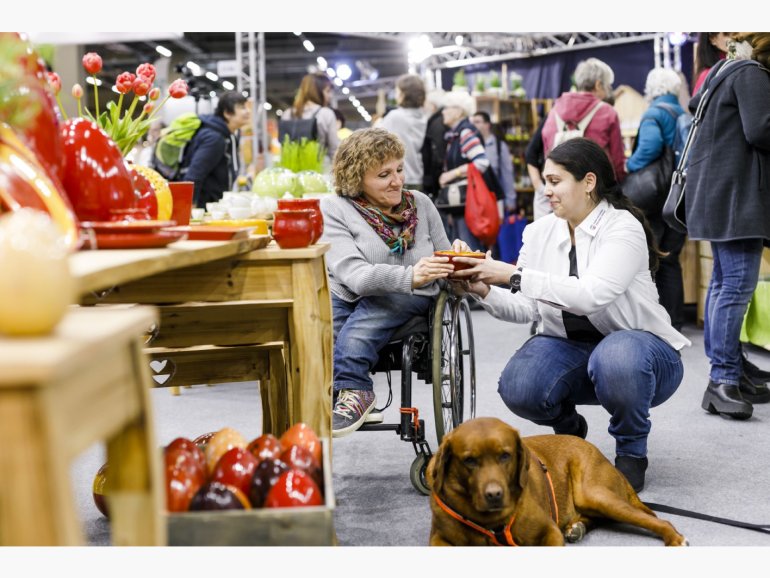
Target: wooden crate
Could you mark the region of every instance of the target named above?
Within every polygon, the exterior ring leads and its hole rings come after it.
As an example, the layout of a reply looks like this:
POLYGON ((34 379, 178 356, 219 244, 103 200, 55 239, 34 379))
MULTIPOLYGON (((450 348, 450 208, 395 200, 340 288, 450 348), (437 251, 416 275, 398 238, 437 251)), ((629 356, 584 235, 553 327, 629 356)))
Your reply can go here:
POLYGON ((336 535, 333 524, 335 501, 332 485, 332 473, 329 441, 325 437, 322 441, 323 449, 323 471, 325 490, 325 505, 316 507, 276 508, 214 512, 196 512, 167 514, 168 545, 175 546, 327 546, 336 545, 336 535))

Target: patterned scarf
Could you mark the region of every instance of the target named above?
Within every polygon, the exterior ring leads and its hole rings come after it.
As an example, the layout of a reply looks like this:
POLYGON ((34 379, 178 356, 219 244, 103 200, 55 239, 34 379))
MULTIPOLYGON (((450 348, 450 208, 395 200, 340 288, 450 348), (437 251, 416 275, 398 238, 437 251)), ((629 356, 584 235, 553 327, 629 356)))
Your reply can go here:
POLYGON ((355 208, 360 212, 364 219, 377 233, 387 245, 391 253, 402 255, 415 244, 414 235, 418 220, 413 194, 404 188, 401 202, 395 209, 396 216, 386 215, 379 209, 371 205, 363 195, 349 199, 355 208), (396 224, 401 224, 401 231, 397 236, 393 228, 396 224))

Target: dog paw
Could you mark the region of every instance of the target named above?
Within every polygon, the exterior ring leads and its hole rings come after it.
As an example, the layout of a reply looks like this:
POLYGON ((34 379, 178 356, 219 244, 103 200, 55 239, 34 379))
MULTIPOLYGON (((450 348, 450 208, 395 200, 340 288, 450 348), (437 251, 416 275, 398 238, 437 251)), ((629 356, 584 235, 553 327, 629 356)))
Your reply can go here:
POLYGON ((689 541, 683 535, 678 535, 677 538, 665 543, 666 546, 681 547, 685 547, 690 546, 689 541))
POLYGON ((586 533, 586 528, 584 522, 576 522, 569 526, 566 530, 564 534, 565 539, 570 543, 574 543, 578 542, 583 539, 586 533))

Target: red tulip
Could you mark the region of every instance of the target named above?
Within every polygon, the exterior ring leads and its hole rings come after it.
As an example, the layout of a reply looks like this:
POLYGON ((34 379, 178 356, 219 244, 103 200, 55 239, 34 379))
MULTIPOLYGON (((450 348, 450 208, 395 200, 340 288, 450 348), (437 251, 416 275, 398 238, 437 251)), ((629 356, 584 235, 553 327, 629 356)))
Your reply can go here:
POLYGON ((48 81, 55 95, 58 95, 61 89, 61 79, 58 74, 53 72, 48 72, 48 81))
POLYGON ((82 86, 76 83, 72 88, 72 96, 77 99, 78 99, 82 98, 83 94, 83 90, 82 86))
POLYGON ((148 115, 153 111, 154 107, 153 103, 148 103, 144 105, 143 109, 143 113, 148 115))
POLYGON ((123 72, 117 77, 115 86, 118 92, 122 94, 126 94, 131 91, 136 77, 133 73, 127 72, 123 72))
POLYGON ((83 66, 88 73, 94 75, 102 70, 103 63, 102 59, 96 52, 91 52, 84 55, 82 61, 83 66))
POLYGON ((170 85, 168 91, 170 96, 177 99, 185 97, 188 93, 188 87, 186 83, 183 79, 177 79, 170 85))
POLYGON ((136 96, 145 96, 150 90, 152 86, 152 81, 148 77, 142 76, 137 76, 134 82, 133 87, 136 96))
POLYGON ((149 100, 154 101, 158 99, 160 95, 160 89, 157 87, 153 87, 148 94, 148 96, 149 100))
POLYGON ((143 76, 149 78, 151 84, 156 77, 156 69, 152 64, 148 63, 142 63, 136 70, 136 76, 143 76))

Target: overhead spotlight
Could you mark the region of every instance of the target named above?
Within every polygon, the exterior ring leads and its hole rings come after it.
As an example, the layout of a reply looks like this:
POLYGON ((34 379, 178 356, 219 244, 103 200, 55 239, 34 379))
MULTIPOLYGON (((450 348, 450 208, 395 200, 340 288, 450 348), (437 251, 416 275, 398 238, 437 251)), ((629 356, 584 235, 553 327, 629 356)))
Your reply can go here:
POLYGON ((303 41, 303 45, 308 52, 314 52, 315 48, 313 44, 310 40, 306 39, 303 41))
POLYGON ((463 45, 464 39, 463 35, 457 35, 455 38, 455 43, 457 46, 461 46, 463 45))
POLYGON ((336 73, 338 77, 344 81, 349 79, 352 74, 352 70, 349 65, 344 63, 336 65, 336 73))
POLYGON ((216 96, 216 91, 212 91, 214 90, 210 91, 209 95, 211 98, 215 98, 216 96))
POLYGON ((156 46, 156 51, 160 54, 165 57, 171 57, 173 53, 172 52, 172 51, 165 47, 161 45, 157 45, 159 46, 156 46))
POLYGON ((296 36, 301 36, 302 34, 302 32, 294 32, 292 33, 296 36))
POLYGON ((222 84, 223 87, 228 90, 233 90, 235 87, 235 85, 229 81, 223 81, 222 84))
POLYGON ((271 104, 272 103, 267 102, 263 103, 264 110, 270 110, 273 108, 271 104))
POLYGON ((667 36, 670 44, 674 46, 681 46, 686 43, 688 37, 687 33, 683 32, 669 32, 667 36))
POLYGON ((337 77, 333 81, 336 86, 341 87, 343 84, 343 82, 341 78, 337 77))
POLYGON ((433 45, 428 36, 423 34, 411 39, 408 46, 408 61, 411 63, 416 64, 421 62, 431 56, 433 49, 433 45))
POLYGON ((328 68, 328 64, 326 60, 323 56, 318 56, 317 59, 318 67, 322 70, 326 70, 324 69, 328 68))
POLYGON ((350 94, 348 93, 350 92, 348 87, 343 87, 342 89, 342 93, 346 95, 350 94))
POLYGON ((336 76, 336 72, 333 68, 329 67, 326 69, 326 73, 330 78, 334 78, 336 76))
POLYGON ((276 116, 281 117, 283 115, 283 111, 279 109, 275 112, 276 116))
POLYGON ((195 76, 200 76, 202 73, 201 68, 199 65, 192 61, 188 61, 186 65, 195 76))
POLYGON ((210 71, 209 71, 205 73, 206 78, 207 78, 212 81, 215 82, 219 79, 218 75, 210 71))

